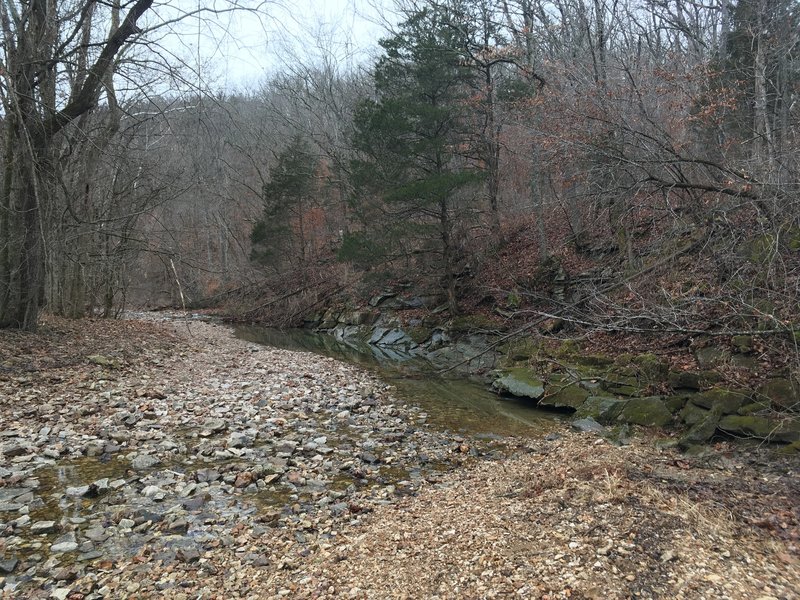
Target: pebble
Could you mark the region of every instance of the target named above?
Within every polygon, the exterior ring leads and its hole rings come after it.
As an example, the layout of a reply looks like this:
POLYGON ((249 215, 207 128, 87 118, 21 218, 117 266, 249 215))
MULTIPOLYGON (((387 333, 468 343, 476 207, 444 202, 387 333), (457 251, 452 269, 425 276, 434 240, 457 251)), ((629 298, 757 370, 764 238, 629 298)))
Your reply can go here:
MULTIPOLYGON (((201 548, 240 547, 247 564, 259 567, 273 564, 262 549, 240 542, 233 530, 241 523, 249 530, 289 527, 301 545, 308 545, 321 532, 332 531, 337 520, 348 522, 373 506, 396 501, 396 488, 411 494, 440 468, 452 463, 452 449, 467 442, 463 437, 412 426, 423 413, 394 403, 386 388, 366 372, 325 358, 264 349, 220 370, 194 370, 190 359, 158 357, 165 369, 153 371, 150 362, 138 375, 120 374, 118 380, 92 380, 67 402, 38 403, 37 414, 53 427, 31 418, 15 438, 36 440, 14 465, 0 465, 0 479, 22 481, 38 476, 39 482, 29 487, 0 487, 0 511, 12 514, 13 536, 0 537, 6 557, 16 553, 39 570, 47 564, 46 550, 59 557, 46 571, 72 577, 71 571, 59 571, 62 554, 76 552, 79 561, 116 561, 132 557, 146 547, 165 560, 201 565, 206 574, 217 568, 204 560, 201 548), (42 537, 63 529, 68 532, 52 542, 42 537), (139 392, 157 388, 165 393, 149 395, 139 392), (396 475, 382 471, 390 464, 396 475), (47 516, 32 520, 28 513, 47 516)), ((126 590, 100 585, 90 592, 95 599, 123 596, 126 590)), ((166 580, 162 591, 172 597, 176 586, 166 580)), ((240 342, 230 341, 223 347, 235 355, 240 342)), ((19 569, 7 559, 0 568, 19 569)), ((335 534, 323 533, 328 544, 335 534)))

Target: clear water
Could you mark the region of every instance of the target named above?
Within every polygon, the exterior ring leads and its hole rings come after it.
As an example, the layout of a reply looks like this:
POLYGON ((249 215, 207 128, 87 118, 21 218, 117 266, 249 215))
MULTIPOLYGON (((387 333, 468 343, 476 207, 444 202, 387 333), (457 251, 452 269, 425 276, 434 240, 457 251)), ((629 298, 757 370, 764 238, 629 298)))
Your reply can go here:
POLYGON ((505 436, 510 435, 538 436, 552 429, 560 415, 538 409, 530 402, 502 398, 491 392, 484 383, 461 377, 442 377, 423 359, 407 356, 395 361, 389 360, 378 350, 368 344, 344 343, 329 335, 312 333, 306 330, 284 330, 241 325, 234 330, 238 338, 276 348, 317 353, 367 368, 396 388, 396 397, 403 402, 418 406, 428 415, 427 423, 439 429, 474 434, 505 436))

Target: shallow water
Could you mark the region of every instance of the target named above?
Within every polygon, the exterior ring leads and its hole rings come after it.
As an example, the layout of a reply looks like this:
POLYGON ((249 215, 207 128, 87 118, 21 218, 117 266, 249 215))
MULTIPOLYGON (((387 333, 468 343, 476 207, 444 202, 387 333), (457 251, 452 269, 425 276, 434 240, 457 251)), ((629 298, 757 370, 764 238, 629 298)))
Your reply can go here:
POLYGON ((427 414, 427 423, 439 429, 468 434, 497 435, 539 435, 552 429, 560 415, 539 409, 526 401, 502 398, 490 391, 484 383, 464 378, 447 378, 439 375, 424 358, 401 356, 401 360, 388 360, 380 350, 368 344, 353 344, 341 342, 329 335, 312 333, 306 330, 281 330, 249 326, 235 327, 236 336, 245 340, 276 348, 317 353, 367 368, 383 380, 396 388, 395 396, 403 402, 418 406, 427 414))

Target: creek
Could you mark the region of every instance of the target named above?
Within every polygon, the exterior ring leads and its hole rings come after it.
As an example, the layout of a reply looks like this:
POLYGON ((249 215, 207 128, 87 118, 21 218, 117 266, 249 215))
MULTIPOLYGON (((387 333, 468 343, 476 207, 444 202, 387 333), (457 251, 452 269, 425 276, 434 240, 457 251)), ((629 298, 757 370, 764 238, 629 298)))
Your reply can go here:
POLYGON ((458 433, 490 437, 502 437, 510 435, 539 436, 551 431, 556 420, 564 417, 560 414, 535 408, 529 401, 511 398, 502 398, 488 389, 486 383, 460 375, 448 377, 441 374, 427 361, 421 357, 395 352, 390 353, 369 344, 337 340, 334 336, 301 329, 285 330, 253 326, 240 326, 235 328, 236 336, 247 341, 281 349, 309 352, 330 357, 366 368, 395 388, 395 395, 400 402, 420 407, 427 415, 427 423, 436 429, 458 433))

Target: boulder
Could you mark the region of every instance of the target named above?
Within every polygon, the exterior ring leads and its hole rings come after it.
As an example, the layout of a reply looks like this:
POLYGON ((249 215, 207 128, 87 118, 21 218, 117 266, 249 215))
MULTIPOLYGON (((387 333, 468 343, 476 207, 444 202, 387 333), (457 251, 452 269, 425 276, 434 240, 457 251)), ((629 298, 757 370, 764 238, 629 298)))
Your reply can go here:
POLYGON ((716 431, 721 417, 719 410, 707 411, 689 430, 678 442, 680 448, 687 449, 706 442, 712 438, 716 431))
POLYGON ((680 413, 680 417, 683 422, 690 426, 693 426, 705 419, 710 411, 700 407, 689 401, 680 413))
POLYGON ((800 387, 787 378, 774 378, 766 381, 757 389, 757 398, 766 400, 777 410, 796 410, 800 409, 800 387))
POLYGON ((581 418, 591 418, 603 424, 612 423, 619 415, 629 400, 624 400, 613 397, 601 396, 589 396, 576 412, 576 417, 581 418))
POLYGON ((722 388, 713 388, 704 392, 697 394, 691 399, 691 403, 697 406, 708 409, 719 408, 722 414, 736 414, 739 409, 743 404, 748 403, 750 394, 746 391, 740 390, 730 390, 722 388))
POLYGON ((642 398, 633 398, 626 402, 616 419, 616 421, 651 427, 663 427, 670 423, 672 419, 672 414, 660 397, 646 397, 642 398))
POLYGON ((539 402, 539 406, 549 406, 555 408, 578 408, 589 396, 589 391, 579 385, 564 375, 553 374, 548 377, 546 393, 539 402))
POLYGON ((493 382, 493 388, 501 392, 505 392, 514 396, 538 400, 544 395, 544 385, 543 381, 535 377, 533 373, 527 369, 523 368, 516 368, 502 372, 500 377, 493 382))
POLYGON ((539 405, 556 408, 567 408, 578 409, 590 395, 589 391, 574 383, 564 383, 551 380, 548 384, 547 393, 539 400, 539 405))
POLYGON ((679 411, 685 407, 690 397, 689 393, 681 395, 668 396, 663 399, 664 404, 670 412, 675 413, 679 411))
POLYGON ((578 431, 583 432, 598 433, 602 433, 606 431, 606 427, 591 418, 584 418, 575 420, 571 423, 572 427, 578 431))
POLYGON ((673 389, 700 390, 701 388, 701 377, 698 373, 687 371, 671 371, 668 376, 668 383, 673 389))
POLYGON ((729 415, 723 417, 718 424, 719 429, 731 434, 762 439, 770 441, 792 443, 800 440, 800 424, 795 420, 779 420, 756 416, 729 415))
POLYGON ((708 369, 723 365, 729 361, 731 354, 726 350, 711 346, 697 349, 695 352, 695 358, 702 369, 708 369))

